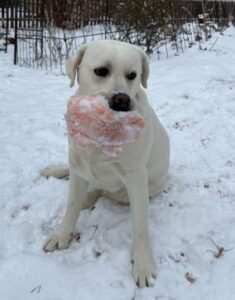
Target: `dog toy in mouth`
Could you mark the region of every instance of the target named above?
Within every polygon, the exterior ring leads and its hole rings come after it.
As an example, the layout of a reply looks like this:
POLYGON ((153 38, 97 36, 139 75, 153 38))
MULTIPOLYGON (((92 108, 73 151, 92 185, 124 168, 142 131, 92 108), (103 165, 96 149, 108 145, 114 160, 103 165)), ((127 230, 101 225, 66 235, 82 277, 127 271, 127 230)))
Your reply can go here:
POLYGON ((69 100, 67 108, 66 118, 68 133, 75 145, 80 148, 84 148, 90 144, 94 144, 105 153, 111 156, 115 156, 121 153, 123 145, 130 143, 138 139, 142 130, 145 126, 145 122, 138 112, 134 111, 123 112, 111 110, 108 104, 108 100, 101 96, 72 96, 69 100))

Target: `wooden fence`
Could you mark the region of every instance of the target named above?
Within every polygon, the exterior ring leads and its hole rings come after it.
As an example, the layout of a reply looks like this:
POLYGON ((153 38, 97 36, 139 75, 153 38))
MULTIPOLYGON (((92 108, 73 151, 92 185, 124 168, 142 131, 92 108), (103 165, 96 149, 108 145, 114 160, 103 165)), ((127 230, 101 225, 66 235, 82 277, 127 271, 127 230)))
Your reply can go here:
MULTIPOLYGON (((112 11, 113 13, 112 6, 113 7, 121 2, 125 4, 125 1, 117 0, 36 0, 0 0, 0 17, 2 21, 2 27, 16 28, 14 27, 23 28, 42 27, 44 23, 49 21, 51 25, 61 28, 79 28, 91 24, 95 25, 106 22, 113 18, 112 11)), ((235 1, 207 1, 207 12, 209 12, 211 18, 226 18, 230 15, 235 17, 235 1)), ((195 18, 202 13, 202 4, 201 0, 188 1, 186 0, 179 0, 181 3, 181 7, 183 7, 195 18)), ((185 11, 180 9, 177 13, 177 17, 180 18, 184 17, 185 11)), ((146 0, 149 1, 158 1, 156 0, 146 0)))
MULTIPOLYGON (((65 59, 72 54, 77 51, 81 44, 94 39, 103 39, 110 38, 123 40, 139 44, 131 36, 137 34, 137 29, 132 32, 128 32, 128 37, 133 41, 129 41, 126 36, 127 32, 121 30, 117 25, 122 19, 128 21, 134 13, 131 9, 122 17, 114 14, 115 10, 114 8, 129 3, 139 3, 142 17, 142 4, 141 0, 128 0, 124 1, 118 0, 0 0, 0 50, 7 50, 7 45, 10 43, 14 44, 14 63, 31 67, 41 67, 45 66, 50 69, 63 65, 65 59), (112 32, 114 28, 118 28, 119 32, 112 32), (3 43, 1 48, 1 42, 5 39, 3 43)), ((190 47, 193 42, 200 37, 197 20, 198 14, 202 14, 202 5, 201 1, 186 0, 164 0, 166 5, 171 6, 170 16, 163 17, 160 22, 156 17, 151 21, 152 27, 150 28, 145 26, 141 28, 141 32, 144 30, 157 38, 159 33, 159 41, 157 40, 155 49, 160 57, 159 45, 165 45, 166 54, 168 57, 168 40, 175 45, 177 52, 185 47, 190 47), (187 30, 184 25, 190 23, 187 30), (175 1, 176 5, 172 6, 175 1), (167 31, 171 32, 169 35, 167 31)), ((221 28, 228 25, 229 21, 235 22, 235 1, 214 1, 207 1, 206 11, 210 19, 215 20, 215 24, 221 28)), ((158 4, 157 0, 144 0, 155 5, 158 4)))
POLYGON ((42 26, 44 19, 44 12, 43 1, 39 0, 1 0, 0 5, 0 16, 2 20, 2 27, 7 26, 14 29, 15 27, 20 28, 29 28, 42 26))

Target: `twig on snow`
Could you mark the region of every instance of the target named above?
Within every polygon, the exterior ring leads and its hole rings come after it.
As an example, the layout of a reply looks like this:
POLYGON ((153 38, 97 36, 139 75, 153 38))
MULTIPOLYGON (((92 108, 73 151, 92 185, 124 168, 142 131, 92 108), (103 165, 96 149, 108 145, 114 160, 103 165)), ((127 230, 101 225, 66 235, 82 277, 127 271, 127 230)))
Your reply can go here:
POLYGON ((211 250, 209 250, 207 251, 213 253, 214 257, 217 259, 221 257, 226 252, 233 250, 233 248, 229 249, 225 249, 224 247, 220 246, 217 244, 215 242, 211 237, 210 239, 212 243, 213 243, 217 250, 216 252, 211 250))
POLYGON ((210 49, 208 50, 211 51, 212 51, 213 48, 217 42, 219 38, 218 37, 212 45, 210 49))
POLYGON ((192 273, 187 272, 185 275, 186 280, 190 282, 191 284, 196 283, 194 282, 198 279, 196 277, 191 274, 192 273))
POLYGON ((30 293, 34 293, 35 291, 39 294, 41 290, 41 287, 43 286, 39 285, 37 287, 33 288, 30 292, 30 293))

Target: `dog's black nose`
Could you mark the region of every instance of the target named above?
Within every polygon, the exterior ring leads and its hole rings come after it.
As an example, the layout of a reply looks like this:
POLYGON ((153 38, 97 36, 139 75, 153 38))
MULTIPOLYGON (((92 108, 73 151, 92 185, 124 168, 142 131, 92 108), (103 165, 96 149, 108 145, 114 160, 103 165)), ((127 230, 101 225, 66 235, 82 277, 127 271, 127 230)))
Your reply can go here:
POLYGON ((111 99, 110 98, 109 105, 112 110, 119 111, 129 111, 131 108, 131 101, 130 97, 126 94, 122 93, 117 93, 119 94, 115 94, 111 99))

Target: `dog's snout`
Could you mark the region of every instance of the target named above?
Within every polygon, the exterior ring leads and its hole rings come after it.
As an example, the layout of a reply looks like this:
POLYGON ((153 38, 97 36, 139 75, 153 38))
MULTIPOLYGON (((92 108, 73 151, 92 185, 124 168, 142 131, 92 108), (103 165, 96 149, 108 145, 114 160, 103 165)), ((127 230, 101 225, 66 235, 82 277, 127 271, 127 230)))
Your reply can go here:
POLYGON ((122 93, 117 93, 119 94, 115 94, 111 99, 110 98, 109 105, 112 110, 119 111, 129 111, 131 108, 131 101, 130 97, 126 94, 122 93))

